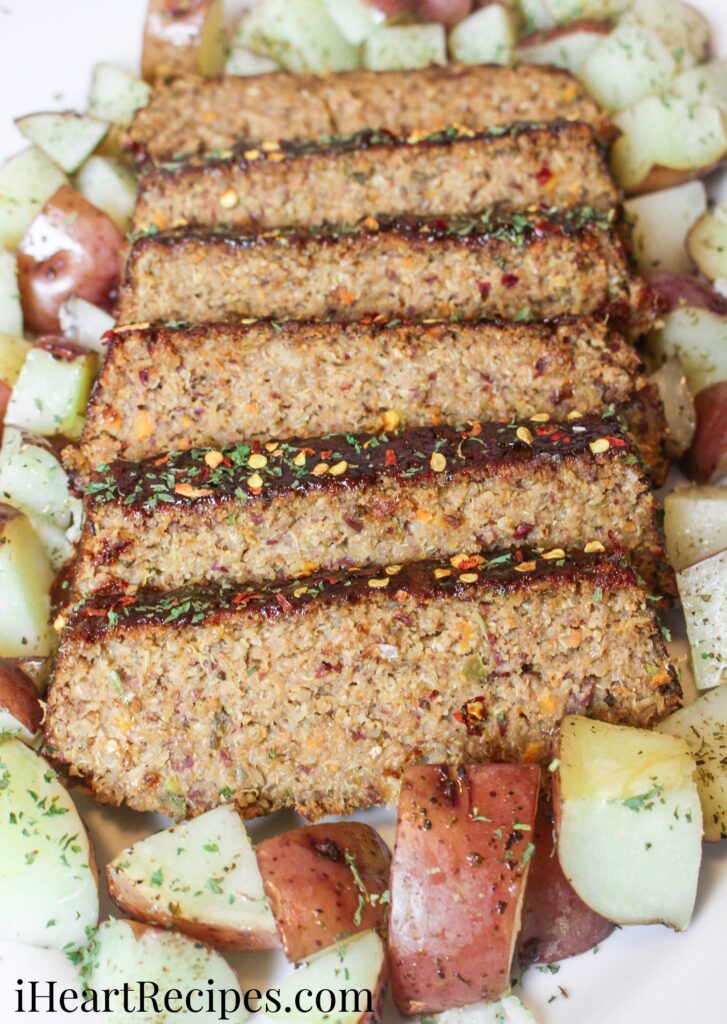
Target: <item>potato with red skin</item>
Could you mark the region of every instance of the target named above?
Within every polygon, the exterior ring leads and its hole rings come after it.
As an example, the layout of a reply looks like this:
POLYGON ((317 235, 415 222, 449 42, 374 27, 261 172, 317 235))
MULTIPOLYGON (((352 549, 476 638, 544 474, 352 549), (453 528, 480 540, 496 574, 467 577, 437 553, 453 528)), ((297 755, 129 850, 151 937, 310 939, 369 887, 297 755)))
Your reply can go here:
POLYGON ((448 27, 452 27, 464 19, 472 10, 472 0, 418 0, 416 7, 416 13, 423 22, 438 22, 448 27))
POLYGON ((391 853, 377 832, 368 826, 354 822, 334 822, 302 827, 261 842, 256 849, 264 886, 288 959, 297 962, 335 943, 340 937, 368 930, 385 928, 388 906, 382 898, 388 889, 391 853))
POLYGON ((705 388, 695 396, 695 407, 697 423, 696 431, 688 459, 688 467, 691 478, 700 484, 717 483, 727 474, 727 381, 722 381, 705 388))
POLYGON ((61 305, 72 293, 106 309, 110 309, 120 280, 125 244, 125 238, 110 218, 69 185, 63 185, 53 195, 30 225, 20 244, 18 258, 18 283, 26 326, 37 333, 60 333, 59 312, 61 305))
POLYGON ((533 848, 532 841, 541 769, 534 765, 485 764, 456 767, 441 764, 410 766, 404 773, 400 795, 396 840, 391 874, 390 953, 393 997, 403 1014, 428 1014, 500 997, 510 986, 510 968, 520 921, 520 911, 533 848))
POLYGON ((0 711, 4 711, 32 736, 38 733, 42 723, 44 711, 38 696, 37 688, 30 677, 10 659, 0 658, 0 711))
POLYGON ((387 19, 398 17, 409 13, 413 11, 416 5, 416 0, 366 0, 369 6, 380 12, 387 19))
POLYGON ((727 299, 701 280, 687 273, 667 270, 654 270, 644 275, 646 281, 658 294, 665 311, 669 312, 684 306, 703 308, 720 315, 727 315, 727 299))
POLYGON ((207 76, 221 74, 224 69, 225 53, 222 6, 221 0, 148 0, 141 65, 143 78, 149 82, 175 74, 198 73, 207 76))
POLYGON ((533 837, 535 852, 532 859, 523 909, 522 927, 518 940, 518 956, 521 964, 537 963, 548 964, 585 952, 606 939, 613 931, 615 926, 589 908, 577 895, 563 873, 557 856, 551 795, 545 790, 541 793, 533 837))

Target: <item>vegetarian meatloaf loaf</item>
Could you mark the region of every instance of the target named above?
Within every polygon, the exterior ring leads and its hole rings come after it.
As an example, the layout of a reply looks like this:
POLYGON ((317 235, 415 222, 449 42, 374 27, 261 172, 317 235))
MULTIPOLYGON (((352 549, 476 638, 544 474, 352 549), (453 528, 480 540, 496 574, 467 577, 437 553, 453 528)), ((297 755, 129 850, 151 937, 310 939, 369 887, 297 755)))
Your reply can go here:
POLYGON ((502 202, 519 207, 546 203, 554 206, 589 205, 604 211, 620 201, 620 193, 611 180, 602 149, 589 125, 561 120, 544 125, 522 123, 480 134, 451 130, 424 137, 417 133, 404 138, 372 131, 315 142, 282 142, 259 147, 238 147, 231 157, 195 158, 189 162, 165 163, 142 176, 134 219, 135 232, 186 225, 255 227, 312 226, 322 223, 355 223, 363 214, 400 215, 415 211, 418 216, 472 214, 502 202))
POLYGON ((382 320, 348 324, 263 321, 195 327, 162 326, 117 330, 87 410, 87 419, 79 446, 64 449, 64 463, 85 477, 93 468, 119 457, 137 460, 156 453, 186 447, 216 447, 252 439, 287 438, 347 431, 376 432, 401 425, 422 426, 543 413, 560 420, 584 411, 606 412, 610 407, 622 413, 656 479, 663 479, 666 464, 662 450, 665 417, 655 387, 639 374, 639 356, 607 320, 565 318, 555 323, 412 323, 382 320))
POLYGON ((255 142, 316 138, 322 135, 347 135, 367 129, 384 129, 401 136, 416 131, 435 132, 457 125, 477 131, 517 121, 567 119, 593 124, 606 139, 612 134, 612 124, 577 79, 563 70, 525 65, 516 69, 490 65, 465 67, 448 66, 398 72, 358 71, 321 76, 278 73, 249 77, 228 76, 211 80, 194 76, 179 77, 154 89, 148 106, 138 111, 125 143, 139 161, 176 159, 180 155, 232 148, 241 141, 255 142))
POLYGON ((566 712, 580 712, 608 721, 648 727, 680 704, 680 686, 669 662, 653 607, 630 567, 603 554, 546 559, 522 547, 513 552, 318 574, 300 580, 252 587, 230 585, 96 597, 81 605, 64 631, 48 699, 45 736, 49 755, 90 786, 98 800, 178 816, 197 814, 229 799, 248 817, 289 806, 312 818, 395 801, 402 768, 413 761, 547 760, 552 756, 558 724, 566 712))
POLYGON ((657 524, 654 498, 631 441, 608 421, 592 418, 558 424, 537 415, 532 420, 414 428, 395 434, 335 434, 290 442, 246 443, 223 449, 189 449, 140 462, 118 461, 87 487, 86 520, 70 594, 72 602, 97 591, 145 587, 171 589, 207 581, 241 582, 300 577, 323 568, 398 563, 526 543, 547 550, 556 559, 561 548, 612 549, 615 542, 655 590, 673 590, 657 524))
POLYGON ((244 317, 356 320, 373 311, 388 316, 477 318, 496 315, 507 319, 552 317, 561 314, 588 314, 607 307, 619 310, 636 333, 649 324, 654 302, 653 292, 632 272, 613 210, 602 215, 588 206, 562 210, 536 208, 521 212, 492 209, 479 216, 435 219, 366 218, 356 227, 327 225, 312 229, 282 228, 253 233, 184 228, 141 236, 131 248, 117 319, 123 323, 157 320, 190 320, 198 322, 244 317))

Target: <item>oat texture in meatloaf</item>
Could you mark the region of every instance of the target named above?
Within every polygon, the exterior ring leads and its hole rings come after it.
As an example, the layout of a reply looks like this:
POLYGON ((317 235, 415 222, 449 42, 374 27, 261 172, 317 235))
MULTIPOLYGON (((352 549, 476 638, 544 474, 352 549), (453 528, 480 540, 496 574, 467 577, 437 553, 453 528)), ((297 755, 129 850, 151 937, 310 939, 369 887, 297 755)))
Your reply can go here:
POLYGON ((584 315, 606 308, 617 309, 638 334, 650 323, 655 298, 649 288, 633 274, 613 212, 603 215, 586 206, 566 210, 534 209, 518 212, 491 209, 480 216, 432 219, 366 218, 356 227, 327 225, 312 229, 282 228, 256 233, 184 228, 144 235, 131 248, 117 316, 121 323, 178 320, 201 322, 244 317, 356 320, 373 311, 387 316, 476 318, 496 315, 507 319, 551 317, 566 313, 584 315))
POLYGON ((603 151, 590 126, 575 122, 559 121, 544 125, 519 124, 477 135, 455 129, 422 138, 419 133, 403 138, 372 131, 315 142, 286 142, 265 147, 239 146, 231 157, 195 158, 189 162, 172 162, 150 169, 141 179, 133 230, 164 229, 181 225, 254 227, 313 226, 322 223, 354 223, 365 214, 400 216, 414 211, 419 216, 473 214, 502 202, 519 207, 544 203, 559 207, 579 205, 605 210, 621 201, 619 191, 611 180, 603 151))
POLYGON ((89 785, 98 800, 176 816, 194 815, 230 799, 247 817, 290 806, 312 818, 395 801, 402 768, 413 761, 547 760, 552 756, 558 725, 564 713, 579 712, 608 721, 648 727, 680 704, 680 687, 667 657, 653 605, 631 569, 603 555, 578 554, 554 561, 520 548, 510 553, 319 574, 295 581, 252 587, 228 586, 98 597, 80 606, 63 632, 46 713, 46 745, 52 759, 89 785))
POLYGON ((592 418, 558 424, 537 415, 534 420, 409 429, 397 434, 340 434, 290 442, 245 443, 223 449, 192 449, 140 462, 116 461, 87 487, 86 522, 69 597, 72 602, 101 590, 132 591, 140 587, 173 589, 210 580, 238 582, 298 577, 325 568, 406 562, 527 543, 560 558, 563 549, 622 550, 654 590, 675 592, 656 520, 656 504, 632 442, 610 422, 592 418))
POLYGON ((255 142, 317 138, 322 135, 347 135, 367 129, 384 129, 401 136, 416 131, 435 132, 457 125, 477 131, 517 121, 567 119, 593 124, 604 138, 612 136, 612 124, 577 79, 563 70, 525 65, 517 69, 488 65, 465 67, 448 66, 398 72, 358 71, 321 76, 276 73, 250 77, 229 76, 210 80, 194 76, 179 77, 154 89, 149 105, 138 111, 125 143, 139 161, 176 159, 180 155, 232 148, 242 141, 255 142))
POLYGON ((614 326, 604 319, 566 318, 554 323, 402 323, 382 321, 349 324, 264 321, 196 327, 156 327, 117 331, 89 405, 80 445, 64 449, 65 465, 82 475, 118 457, 137 460, 156 453, 186 447, 211 447, 246 441, 352 431, 380 432, 400 426, 423 426, 544 413, 557 420, 586 411, 605 413, 610 407, 622 413, 656 479, 663 479, 666 465, 662 450, 664 414, 655 387, 641 375, 638 356, 614 326))

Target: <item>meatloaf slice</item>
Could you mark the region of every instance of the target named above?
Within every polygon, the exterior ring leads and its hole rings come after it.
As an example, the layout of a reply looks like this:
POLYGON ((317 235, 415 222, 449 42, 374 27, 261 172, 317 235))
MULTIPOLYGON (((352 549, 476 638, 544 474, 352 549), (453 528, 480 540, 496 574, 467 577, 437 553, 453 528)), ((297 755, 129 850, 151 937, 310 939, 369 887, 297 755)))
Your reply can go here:
POLYGON ((534 420, 413 428, 397 434, 335 434, 289 442, 245 443, 224 449, 190 449, 139 462, 118 461, 96 477, 87 488, 86 523, 71 590, 73 602, 96 591, 146 587, 172 589, 211 580, 238 582, 299 577, 322 568, 406 562, 522 543, 557 552, 559 548, 611 548, 616 542, 655 590, 673 589, 657 525, 655 501, 631 441, 610 422, 593 418, 556 424, 536 415, 534 420))
POLYGON ((401 425, 420 426, 546 414, 557 420, 586 411, 605 413, 611 406, 623 414, 656 478, 663 478, 665 465, 661 444, 664 431, 663 411, 655 389, 639 372, 639 357, 606 319, 566 319, 551 323, 415 323, 378 321, 346 324, 263 321, 195 327, 152 327, 117 331, 87 411, 87 420, 79 447, 64 449, 65 465, 83 474, 118 457, 138 460, 155 453, 185 447, 217 447, 238 442, 352 431, 378 432, 401 425))
POLYGON ((680 688, 667 656, 654 610, 631 568, 602 554, 546 559, 527 549, 513 552, 312 575, 304 579, 258 587, 225 586, 98 597, 80 606, 63 632, 46 714, 46 740, 51 757, 87 782, 100 801, 178 816, 197 814, 229 799, 248 817, 291 806, 312 818, 395 801, 400 773, 412 761, 549 760, 562 715, 576 710, 604 720, 648 727, 680 704, 680 688))
POLYGON ((370 128, 387 130, 401 136, 415 131, 436 132, 454 125, 478 131, 516 121, 566 118, 593 124, 606 139, 612 134, 612 124, 577 79, 565 71, 542 67, 450 66, 400 72, 375 72, 363 70, 322 76, 276 73, 250 77, 229 76, 210 80, 194 76, 179 77, 154 89, 149 105, 138 111, 125 143, 139 161, 176 159, 180 155, 232 148, 241 141, 255 142, 316 138, 322 135, 350 134, 370 128))
POLYGON ((322 223, 355 223, 363 214, 396 215, 415 213, 419 216, 473 214, 502 202, 520 207, 546 203, 556 206, 589 205, 605 211, 621 198, 609 174, 602 149, 589 125, 561 120, 546 125, 520 124, 479 134, 452 130, 424 137, 417 133, 404 138, 372 131, 315 142, 282 142, 259 147, 238 147, 231 157, 198 158, 156 166, 142 177, 134 220, 135 232, 188 225, 264 228, 293 225, 312 226, 322 223))
POLYGON ((645 284, 633 274, 613 214, 600 214, 588 207, 563 210, 537 208, 515 213, 492 208, 481 216, 434 219, 365 218, 357 227, 325 226, 311 229, 281 228, 259 233, 227 232, 183 228, 139 237, 130 252, 119 308, 120 322, 185 319, 200 322, 243 317, 357 320, 371 311, 388 316, 477 318, 496 315, 507 319, 551 317, 566 313, 583 315, 608 307, 619 310, 637 332, 650 320, 654 296, 645 284))

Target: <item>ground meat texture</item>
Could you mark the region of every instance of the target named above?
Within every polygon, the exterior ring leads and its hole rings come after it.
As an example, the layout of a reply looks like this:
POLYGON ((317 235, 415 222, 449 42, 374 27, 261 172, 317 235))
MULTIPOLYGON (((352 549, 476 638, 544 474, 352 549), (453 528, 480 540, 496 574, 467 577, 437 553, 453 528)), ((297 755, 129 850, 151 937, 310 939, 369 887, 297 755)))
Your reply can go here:
POLYGON ((206 226, 231 225, 242 227, 314 226, 321 223, 355 223, 363 214, 398 215, 414 212, 419 216, 473 214, 502 202, 520 207, 544 203, 555 206, 588 205, 604 210, 618 203, 620 196, 609 175, 602 148, 588 125, 561 121, 546 125, 517 125, 488 134, 446 132, 423 139, 418 133, 403 140, 385 133, 367 132, 322 143, 282 143, 274 147, 239 147, 232 157, 166 163, 142 176, 133 230, 164 229, 184 224, 206 226))
POLYGON ((523 120, 544 121, 565 118, 593 124, 604 138, 612 137, 612 125, 576 78, 563 70, 528 65, 515 69, 498 66, 459 67, 451 65, 403 72, 373 72, 364 70, 321 76, 278 73, 249 77, 229 76, 210 80, 194 76, 179 77, 154 89, 149 105, 138 112, 124 143, 139 161, 176 159, 179 155, 234 147, 240 140, 261 142, 285 139, 311 139, 326 134, 349 134, 367 129, 384 129, 398 135, 445 130, 454 125, 478 131, 523 120))
POLYGON ((95 467, 119 457, 135 460, 176 448, 229 445, 237 442, 351 431, 376 432, 401 426, 423 426, 546 414, 557 420, 588 411, 619 410, 628 422, 655 477, 662 480, 666 465, 661 447, 664 428, 663 410, 655 388, 639 373, 639 358, 612 324, 602 319, 566 319, 556 323, 311 323, 258 321, 253 323, 123 330, 116 333, 90 402, 80 445, 63 451, 66 466, 85 475, 95 467))
POLYGON ((680 704, 680 688, 667 656, 652 603, 630 569, 602 555, 579 555, 553 561, 523 549, 458 565, 457 559, 325 574, 257 589, 231 586, 97 598, 80 606, 63 633, 45 715, 47 753, 90 787, 99 801, 180 816, 197 814, 229 799, 248 817, 290 806, 313 818, 396 801, 400 772, 411 761, 550 760, 561 716, 574 711, 608 721, 648 727, 680 704))
POLYGON ((491 210, 479 217, 424 220, 366 219, 357 227, 325 226, 315 229, 279 229, 258 233, 227 233, 183 228, 144 236, 135 242, 128 260, 117 318, 122 323, 156 320, 188 320, 203 322, 240 317, 266 317, 356 321, 372 311, 389 316, 473 319, 495 315, 506 319, 545 318, 563 314, 586 315, 608 307, 620 310, 637 334, 651 321, 653 294, 633 273, 612 216, 599 215, 588 207, 562 211, 537 209, 519 213, 491 210))
POLYGON ((137 463, 118 461, 88 484, 86 522, 69 597, 71 604, 97 590, 172 589, 209 580, 239 582, 303 576, 319 569, 354 565, 398 563, 526 543, 551 551, 556 559, 561 548, 619 548, 637 567, 654 591, 674 590, 657 525, 655 500, 630 440, 611 422, 591 418, 561 423, 533 421, 416 428, 398 434, 331 435, 293 442, 244 443, 227 449, 193 449, 137 463))

